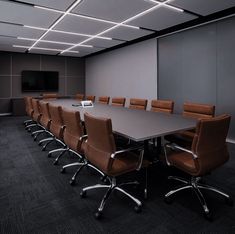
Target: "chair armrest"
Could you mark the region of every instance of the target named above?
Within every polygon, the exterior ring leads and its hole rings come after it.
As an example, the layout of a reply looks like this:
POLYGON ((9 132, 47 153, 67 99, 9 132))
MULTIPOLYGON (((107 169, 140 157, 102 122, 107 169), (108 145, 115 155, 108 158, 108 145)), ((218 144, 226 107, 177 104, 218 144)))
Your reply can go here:
POLYGON ((138 165, 136 169, 136 170, 140 170, 142 165, 144 153, 143 146, 141 145, 142 146, 137 146, 129 148, 114 152, 115 153, 111 154, 111 158, 114 159, 115 159, 116 155, 123 153, 132 151, 136 150, 140 150, 139 160, 138 165))
POLYGON ((173 143, 169 144, 168 142, 166 145, 165 143, 164 150, 165 158, 168 165, 171 165, 169 161, 167 156, 166 147, 171 149, 173 150, 177 150, 175 149, 180 150, 182 150, 180 151, 186 152, 192 155, 193 159, 197 159, 198 157, 195 153, 190 150, 187 149, 177 145, 178 144, 173 143))
POLYGON ((138 150, 143 149, 143 146, 136 146, 134 147, 133 147, 121 150, 115 152, 111 154, 111 158, 113 158, 113 160, 116 156, 117 155, 123 153, 132 151, 136 150, 140 149, 138 150))
POLYGON ((88 135, 84 135, 80 137, 79 140, 82 141, 86 139, 87 139, 88 135))

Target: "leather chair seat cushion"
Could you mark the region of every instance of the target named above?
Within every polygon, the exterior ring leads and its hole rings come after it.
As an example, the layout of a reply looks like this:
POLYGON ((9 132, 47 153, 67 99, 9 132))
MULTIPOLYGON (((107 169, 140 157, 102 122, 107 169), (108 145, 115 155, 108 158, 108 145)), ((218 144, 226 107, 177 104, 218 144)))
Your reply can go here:
POLYGON ((172 166, 174 166, 179 169, 192 175, 193 175, 197 174, 197 170, 198 171, 196 167, 195 162, 193 159, 193 156, 190 154, 185 152, 179 151, 180 152, 168 155, 168 160, 172 166))

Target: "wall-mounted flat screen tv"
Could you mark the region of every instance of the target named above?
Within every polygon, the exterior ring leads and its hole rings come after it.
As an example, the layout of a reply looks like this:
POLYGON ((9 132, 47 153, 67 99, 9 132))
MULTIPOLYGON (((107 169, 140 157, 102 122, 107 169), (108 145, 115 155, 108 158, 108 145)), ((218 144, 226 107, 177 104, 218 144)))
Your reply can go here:
POLYGON ((34 92, 53 91, 58 91, 59 83, 58 79, 59 75, 60 74, 56 71, 35 71, 25 70, 21 72, 22 80, 22 92, 34 92))

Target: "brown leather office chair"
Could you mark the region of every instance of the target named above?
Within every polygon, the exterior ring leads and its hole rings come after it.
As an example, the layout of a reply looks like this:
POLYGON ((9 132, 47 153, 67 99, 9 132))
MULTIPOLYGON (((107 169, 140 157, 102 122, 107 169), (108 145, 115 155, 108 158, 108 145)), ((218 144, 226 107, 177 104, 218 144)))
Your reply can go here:
POLYGON ((177 177, 170 176, 169 179, 173 179, 183 183, 183 186, 169 192, 165 196, 165 202, 171 202, 171 196, 180 191, 187 189, 192 189, 196 194, 202 206, 205 217, 209 219, 211 218, 211 213, 207 205, 201 190, 208 190, 213 191, 221 195, 226 199, 228 203, 233 204, 230 196, 221 191, 216 188, 201 183, 201 177, 211 172, 215 169, 221 166, 229 159, 229 155, 226 143, 226 139, 229 127, 231 117, 228 115, 223 115, 208 119, 202 119, 198 121, 195 132, 191 149, 187 149, 179 146, 175 144, 166 144, 165 153, 167 164, 175 167, 191 175, 191 179, 188 181, 184 179, 177 177), (170 149, 170 152, 167 152, 167 149, 170 149))
POLYGON ((83 101, 84 99, 84 94, 76 94, 75 97, 75 99, 79 101, 83 101))
MULTIPOLYGON (((42 145, 45 141, 46 142, 43 146, 42 150, 44 151, 46 149, 47 145, 54 141, 56 141, 60 143, 63 147, 66 147, 63 141, 63 134, 65 127, 62 116, 62 107, 49 104, 49 112, 51 117, 50 130, 50 131, 53 135, 54 136, 41 140, 38 145, 42 145)), ((50 151, 48 155, 52 155, 50 154, 56 152, 56 150, 55 149, 54 151, 50 151)))
POLYGON ((44 133, 46 133, 50 135, 51 136, 53 135, 50 131, 51 117, 49 111, 49 103, 42 100, 40 101, 39 102, 39 106, 41 117, 39 121, 40 127, 42 129, 37 130, 33 132, 32 133, 33 138, 34 136, 34 140, 35 142, 38 137, 38 136, 44 133))
POLYGON ((45 93, 42 95, 43 99, 50 100, 54 100, 58 98, 58 94, 56 93, 45 93))
POLYGON ((79 162, 77 162, 69 164, 63 166, 60 173, 64 173, 66 168, 74 166, 80 166, 73 176, 69 184, 74 185, 78 174, 82 169, 83 167, 87 166, 97 170, 94 166, 89 163, 84 157, 84 150, 83 152, 84 145, 84 141, 87 137, 84 133, 84 125, 83 125, 80 117, 80 113, 78 111, 76 112, 63 108, 62 113, 64 123, 66 127, 64 131, 64 141, 67 147, 64 150, 63 148, 61 154, 58 156, 56 160, 63 154, 69 151, 73 153, 79 157, 79 162))
POLYGON ((156 112, 160 112, 172 114, 173 112, 174 106, 174 102, 171 100, 152 100, 151 103, 151 111, 156 112))
POLYGON ((91 95, 87 95, 85 99, 86 100, 92 101, 94 104, 95 100, 95 96, 91 95))
POLYGON ((113 98, 112 99, 112 104, 110 105, 115 106, 119 106, 124 107, 125 105, 125 101, 127 100, 123 97, 115 97, 113 98))
MULTIPOLYGON (((210 118, 214 117, 215 111, 215 107, 214 105, 206 104, 193 103, 189 102, 185 102, 183 107, 183 111, 182 115, 185 117, 193 118, 197 119, 202 118, 210 118)), ((195 133, 195 129, 191 130, 185 131, 178 132, 180 133, 173 134, 166 136, 165 137, 166 140, 172 142, 186 146, 192 144, 192 141, 195 133)))
POLYGON ((30 124, 26 126, 26 129, 30 131, 32 131, 32 128, 35 127, 39 126, 39 122, 41 117, 41 114, 39 108, 39 100, 34 98, 31 99, 32 107, 33 111, 32 112, 32 118, 33 122, 30 124))
POLYGON ((140 99, 132 98, 131 97, 130 102, 129 108, 132 109, 146 110, 147 106, 147 99, 140 99))
MULTIPOLYGON (((139 147, 118 151, 116 151, 116 147, 114 138, 112 130, 112 126, 111 119, 101 118, 96 118, 86 113, 85 113, 84 117, 88 138, 85 144, 84 150, 85 156, 89 162, 95 166, 99 171, 107 176, 107 180, 109 181, 109 185, 105 184, 99 184, 92 186, 87 187, 82 189, 81 193, 81 197, 85 197, 88 190, 100 188, 107 188, 107 191, 102 200, 98 210, 95 215, 98 219, 101 215, 106 202, 110 195, 115 189, 121 192, 126 195, 136 203, 135 211, 140 211, 142 203, 137 199, 121 188, 125 184, 117 185, 116 181, 116 177, 123 174, 136 170, 139 170, 143 164, 145 165, 148 163, 143 160, 143 150, 140 151, 140 155, 136 155, 132 150, 142 149, 139 147)), ((136 181, 132 183, 130 181, 128 184, 138 183, 136 181)))
POLYGON ((25 109, 26 113, 30 119, 24 121, 24 125, 26 126, 31 123, 33 122, 32 117, 33 112, 32 103, 32 97, 28 96, 25 96, 24 99, 25 109))
POLYGON ((110 97, 108 96, 100 96, 98 100, 99 103, 108 105, 109 103, 110 97))

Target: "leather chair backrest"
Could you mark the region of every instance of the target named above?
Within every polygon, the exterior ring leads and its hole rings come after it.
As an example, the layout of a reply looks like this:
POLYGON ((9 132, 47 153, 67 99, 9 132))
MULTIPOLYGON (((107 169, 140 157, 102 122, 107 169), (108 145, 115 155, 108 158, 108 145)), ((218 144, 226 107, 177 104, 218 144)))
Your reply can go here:
POLYGON ((51 117, 51 121, 50 130, 55 137, 59 139, 63 139, 63 131, 64 123, 62 117, 62 108, 61 106, 57 106, 49 104, 49 112, 51 117))
POLYGON ((229 128, 231 117, 230 115, 223 115, 208 119, 202 119, 198 121, 196 128, 196 132, 194 136, 192 146, 192 151, 199 157, 195 161, 198 175, 202 175, 207 173, 211 171, 221 165, 225 163, 229 158, 229 154, 227 148, 226 139, 229 128))
POLYGON ((82 141, 79 139, 84 135, 83 126, 80 118, 80 114, 77 110, 76 112, 65 108, 63 108, 62 113, 63 120, 66 127, 64 131, 64 138, 63 138, 66 145, 73 150, 78 152, 81 153, 81 145, 82 141))
POLYGON ((84 98, 84 94, 76 94, 75 97, 75 99, 79 101, 83 101, 84 98))
POLYGON ((151 111, 158 112, 160 112, 172 114, 173 112, 174 106, 174 102, 171 100, 152 100, 151 105, 151 111))
POLYGON ((209 118, 214 117, 215 111, 215 106, 213 105, 203 104, 195 103, 185 102, 183 106, 183 116, 187 117, 196 118, 209 118))
POLYGON ((50 125, 51 117, 49 111, 49 106, 48 102, 40 101, 39 100, 40 111, 42 115, 40 120, 40 124, 48 130, 50 129, 50 125))
POLYGON ((99 103, 108 105, 109 103, 109 101, 110 97, 108 96, 100 96, 98 100, 99 103))
POLYGON ((147 104, 147 99, 138 99, 132 98, 131 97, 130 102, 129 108, 132 109, 146 110, 147 104))
POLYGON ((25 106, 25 110, 28 116, 30 116, 32 119, 33 113, 32 98, 33 97, 27 96, 25 97, 24 98, 25 106))
POLYGON ((113 98, 112 99, 112 106, 120 106, 124 107, 125 105, 125 101, 127 100, 123 97, 115 97, 113 98))
POLYGON ((53 100, 58 98, 58 94, 56 93, 46 93, 42 95, 43 99, 53 100))
POLYGON ((40 119, 41 115, 39 107, 39 100, 34 98, 32 100, 33 113, 32 117, 34 121, 38 122, 40 119))
POLYGON ((88 137, 85 148, 85 155, 90 162, 105 173, 108 173, 111 168, 113 159, 110 158, 111 154, 115 152, 116 151, 116 147, 114 138, 112 130, 112 126, 111 119, 101 118, 97 118, 92 116, 87 113, 84 114, 85 125, 88 137))
POLYGON ((95 100, 95 96, 91 95, 87 95, 86 98, 86 100, 89 100, 93 102, 94 104, 95 100))

